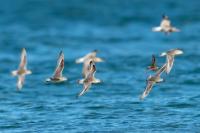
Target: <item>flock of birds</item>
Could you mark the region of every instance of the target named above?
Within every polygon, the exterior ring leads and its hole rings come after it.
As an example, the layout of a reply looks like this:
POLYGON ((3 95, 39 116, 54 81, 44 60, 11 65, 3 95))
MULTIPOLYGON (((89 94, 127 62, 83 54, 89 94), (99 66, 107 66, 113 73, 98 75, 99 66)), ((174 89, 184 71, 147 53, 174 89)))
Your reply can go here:
MULTIPOLYGON (((160 75, 164 72, 167 74, 169 74, 173 66, 174 62, 174 57, 177 55, 183 54, 183 51, 179 49, 172 49, 168 51, 161 53, 160 57, 161 56, 166 56, 166 62, 159 68, 156 64, 156 60, 154 54, 152 57, 152 61, 151 65, 147 67, 149 71, 154 71, 155 73, 154 75, 150 75, 147 79, 147 84, 145 89, 140 98, 142 100, 149 94, 152 89, 152 87, 156 84, 164 81, 163 77, 162 79, 160 75)), ((83 63, 83 67, 82 74, 83 79, 78 80, 78 84, 83 84, 83 88, 81 92, 78 95, 78 97, 83 95, 84 94, 88 91, 92 84, 101 83, 100 79, 95 78, 96 67, 95 63, 104 61, 103 59, 96 56, 97 52, 97 50, 95 50, 80 58, 75 61, 77 63, 83 63)), ((31 71, 27 69, 27 56, 25 48, 23 48, 22 51, 21 55, 21 59, 18 70, 11 71, 13 76, 18 76, 17 85, 17 90, 21 90, 25 81, 25 76, 30 74, 32 73, 31 71)), ((46 79, 47 84, 48 83, 59 83, 67 81, 67 78, 62 75, 62 74, 64 67, 64 54, 61 50, 57 63, 57 66, 52 76, 52 77, 46 79)), ((163 14, 163 18, 161 22, 160 26, 156 27, 153 28, 152 31, 157 32, 163 32, 166 34, 168 34, 172 32, 179 32, 180 30, 172 26, 168 16, 164 15, 163 14)))

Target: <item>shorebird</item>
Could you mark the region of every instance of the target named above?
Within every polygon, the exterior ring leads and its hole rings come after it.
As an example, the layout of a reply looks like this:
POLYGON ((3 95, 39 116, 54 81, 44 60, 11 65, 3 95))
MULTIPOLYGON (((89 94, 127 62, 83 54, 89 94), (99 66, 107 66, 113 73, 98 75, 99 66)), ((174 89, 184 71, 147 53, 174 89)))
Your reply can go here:
POLYGON ((61 51, 59 55, 58 61, 57 62, 57 66, 54 72, 53 76, 47 79, 46 78, 46 82, 56 83, 60 83, 66 81, 67 79, 67 78, 62 76, 62 74, 64 67, 64 55, 62 51, 61 51))
MULTIPOLYGON (((91 59, 88 59, 84 61, 83 66, 82 75, 83 79, 79 80, 78 81, 79 84, 83 84, 83 82, 90 70, 90 67, 92 63, 93 63, 95 62, 91 59)), ((93 83, 100 83, 101 81, 101 80, 94 77, 93 78, 93 83)))
POLYGON ((179 49, 174 49, 170 50, 166 52, 161 53, 160 57, 161 56, 166 56, 166 70, 165 70, 167 74, 169 74, 173 66, 174 61, 174 57, 177 55, 183 54, 183 51, 179 49))
POLYGON ((95 62, 103 62, 103 59, 98 57, 96 57, 96 55, 98 51, 99 50, 95 50, 93 51, 90 53, 89 53, 83 57, 76 59, 76 61, 74 61, 78 64, 79 63, 84 63, 86 60, 91 59, 95 62))
POLYGON ((152 55, 152 61, 151 65, 146 68, 149 70, 155 71, 159 69, 158 68, 156 64, 156 59, 154 55, 152 55))
POLYGON ((11 72, 13 76, 18 76, 17 87, 18 90, 22 90, 20 89, 22 88, 25 81, 25 76, 32 73, 30 70, 27 70, 27 57, 25 48, 23 48, 22 51, 21 55, 21 59, 18 70, 15 70, 11 72))
POLYGON ((171 21, 170 21, 168 16, 164 15, 163 14, 163 18, 160 24, 160 26, 152 28, 152 31, 157 32, 165 32, 163 33, 168 34, 172 32, 179 32, 180 30, 175 27, 171 26, 171 21))
POLYGON ((163 70, 164 72, 166 68, 166 64, 164 64, 156 73, 156 74, 152 76, 150 75, 147 79, 147 84, 145 89, 143 93, 140 97, 141 101, 142 100, 147 96, 148 96, 148 95, 152 89, 153 85, 157 83, 163 82, 165 80, 160 77, 163 72, 163 70))
POLYGON ((78 97, 83 95, 84 93, 88 91, 94 81, 94 76, 96 71, 96 67, 94 61, 91 61, 89 65, 89 69, 87 74, 86 75, 85 79, 83 81, 83 89, 78 95, 78 97))

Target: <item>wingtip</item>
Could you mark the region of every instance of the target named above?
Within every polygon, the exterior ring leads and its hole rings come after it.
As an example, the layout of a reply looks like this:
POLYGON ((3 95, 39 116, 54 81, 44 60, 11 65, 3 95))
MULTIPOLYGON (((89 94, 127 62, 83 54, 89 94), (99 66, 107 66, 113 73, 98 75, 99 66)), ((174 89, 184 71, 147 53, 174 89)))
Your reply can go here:
POLYGON ((79 79, 81 80, 77 80, 78 85, 79 84, 83 84, 84 83, 84 79, 79 79))
POLYGON ((62 49, 59 54, 62 55, 63 53, 62 49))
POLYGON ((16 76, 17 75, 17 71, 15 70, 11 72, 12 77, 13 76, 16 76))
POLYGON ((86 58, 79 58, 75 60, 75 63, 78 64, 83 63, 85 59, 86 58))
POLYGON ((22 48, 22 51, 26 51, 26 48, 22 48))
POLYGON ((160 54, 160 57, 162 57, 166 55, 166 52, 164 52, 160 54))
POLYGON ((161 32, 162 30, 163 29, 159 26, 157 27, 153 27, 152 30, 154 32, 161 32))
POLYGON ((45 81, 45 83, 50 83, 51 81, 50 77, 49 79, 48 77, 45 81))
POLYGON ((61 50, 59 54, 59 57, 63 57, 64 60, 64 54, 62 50, 61 50))
POLYGON ((17 83, 17 89, 19 92, 22 88, 24 86, 20 83, 17 83))
POLYGON ((81 93, 77 94, 77 98, 81 97, 81 96, 84 94, 81 93))
POLYGON ((139 98, 140 101, 144 101, 144 98, 146 98, 142 95, 140 95, 139 98))
POLYGON ((164 19, 168 19, 169 17, 164 13, 163 12, 162 18, 164 19))
POLYGON ((23 54, 21 55, 26 54, 26 49, 24 48, 22 48, 21 52, 23 54))

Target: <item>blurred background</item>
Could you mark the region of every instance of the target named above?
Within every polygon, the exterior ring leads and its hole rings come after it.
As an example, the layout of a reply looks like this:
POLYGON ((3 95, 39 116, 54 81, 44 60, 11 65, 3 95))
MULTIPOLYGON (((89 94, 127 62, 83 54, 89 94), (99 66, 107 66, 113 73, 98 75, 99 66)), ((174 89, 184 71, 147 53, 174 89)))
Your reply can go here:
POLYGON ((7 132, 98 132, 182 132, 200 132, 200 114, 199 110, 200 92, 200 62, 199 64, 200 54, 199 38, 200 32, 200 1, 196 0, 191 1, 187 0, 176 1, 172 0, 156 0, 152 1, 146 0, 14 0, 0 1, 0 75, 1 79, 0 86, 0 132, 7 132), (165 62, 165 58, 159 58, 160 53, 173 48, 179 48, 184 50, 184 54, 176 58, 173 69, 169 75, 164 75, 165 82, 155 86, 150 94, 143 102, 139 101, 139 97, 145 88, 147 76, 152 73, 146 71, 146 67, 151 63, 151 55, 155 53, 159 67, 165 62), (98 56, 104 58, 106 62, 97 64, 97 68, 96 77, 102 79, 103 83, 97 85, 93 85, 88 93, 76 100, 76 95, 81 91, 82 86, 77 84, 77 80, 81 78, 82 64, 75 64, 75 59, 86 54, 95 49, 99 50, 98 56), (33 74, 26 77, 25 84, 22 91, 16 91, 16 78, 12 77, 10 73, 13 70, 18 68, 20 57, 20 52, 23 47, 27 48, 28 64, 28 69, 32 70, 33 74), (53 73, 60 50, 63 50, 65 57, 65 66, 64 73, 69 79, 66 83, 57 85, 47 85, 43 82, 53 73), (168 15, 174 26, 181 29, 181 33, 173 33, 167 36, 162 33, 152 33, 151 28, 159 25, 163 14, 168 15))

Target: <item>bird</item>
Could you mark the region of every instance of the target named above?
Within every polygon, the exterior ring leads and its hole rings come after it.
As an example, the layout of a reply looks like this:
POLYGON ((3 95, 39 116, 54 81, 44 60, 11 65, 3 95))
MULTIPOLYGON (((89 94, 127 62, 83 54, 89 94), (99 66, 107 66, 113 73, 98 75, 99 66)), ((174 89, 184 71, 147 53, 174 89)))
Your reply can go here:
POLYGON ((94 76, 96 71, 96 67, 94 61, 91 61, 89 65, 88 73, 86 75, 85 79, 83 81, 83 87, 82 91, 78 94, 78 97, 82 96, 84 94, 89 90, 91 86, 94 81, 94 76))
POLYGON ((174 61, 174 57, 177 55, 179 55, 183 54, 183 51, 182 50, 177 48, 178 49, 172 49, 166 52, 161 53, 160 57, 161 56, 166 56, 166 62, 167 66, 166 64, 166 70, 165 70, 167 74, 169 74, 173 66, 174 61))
POLYGON ((159 66, 158 68, 156 64, 156 59, 154 55, 152 55, 152 61, 151 65, 146 68, 149 70, 155 71, 158 70, 159 66))
POLYGON ((171 21, 170 21, 168 16, 164 15, 163 14, 163 18, 160 24, 161 25, 157 27, 153 27, 152 30, 152 31, 157 32, 165 32, 163 33, 168 34, 172 32, 179 32, 180 30, 175 27, 174 28, 171 24, 171 21))
POLYGON ((48 83, 52 82, 50 83, 60 83, 68 80, 67 79, 67 78, 62 75, 62 74, 64 67, 64 53, 62 51, 59 53, 59 57, 57 62, 57 66, 54 72, 52 77, 46 79, 46 82, 48 83))
POLYGON ((103 62, 104 60, 102 58, 96 57, 96 55, 98 51, 99 50, 93 50, 93 51, 87 54, 83 57, 76 59, 76 61, 74 62, 78 63, 76 64, 83 63, 88 59, 92 59, 94 62, 103 62))
MULTIPOLYGON (((88 59, 84 61, 83 66, 82 75, 83 79, 79 80, 78 81, 79 84, 83 84, 83 82, 87 75, 90 70, 90 67, 91 65, 94 61, 92 59, 88 59)), ((93 78, 93 83, 100 83, 101 81, 101 80, 94 77, 93 78)))
POLYGON ((147 84, 145 89, 143 93, 140 97, 140 100, 143 100, 147 95, 148 97, 148 95, 152 89, 153 86, 158 83, 163 82, 164 82, 164 79, 160 77, 163 72, 164 70, 165 72, 166 66, 166 62, 161 68, 157 70, 155 75, 151 76, 151 74, 147 79, 147 84))
POLYGON ((27 69, 27 57, 26 50, 27 49, 23 48, 21 54, 20 64, 19 65, 18 70, 15 70, 10 73, 14 76, 18 76, 17 87, 18 90, 21 90, 24 84, 25 80, 25 76, 33 73, 32 72, 32 71, 27 69))

